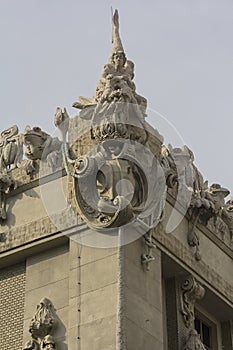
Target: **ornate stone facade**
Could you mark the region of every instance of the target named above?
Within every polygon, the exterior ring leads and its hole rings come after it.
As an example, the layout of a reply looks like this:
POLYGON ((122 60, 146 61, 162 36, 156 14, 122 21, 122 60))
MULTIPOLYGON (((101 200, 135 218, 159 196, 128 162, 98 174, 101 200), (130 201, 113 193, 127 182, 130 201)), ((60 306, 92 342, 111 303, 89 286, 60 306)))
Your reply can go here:
MULTIPOLYGON (((209 185, 195 165, 193 152, 186 146, 179 148, 163 145, 163 137, 147 123, 147 100, 137 93, 134 81, 134 63, 127 58, 119 33, 119 15, 116 10, 112 19, 112 49, 109 60, 104 68, 92 98, 81 97, 72 105, 81 111, 74 119, 69 116, 66 109, 57 108, 53 122, 60 132, 60 139, 52 137, 38 127, 27 127, 22 134, 15 125, 1 133, 0 148, 0 254, 3 268, 24 261, 26 281, 23 297, 25 306, 23 332, 24 350, 77 350, 123 350, 127 349, 150 350, 190 350, 210 348, 216 350, 222 346, 230 350, 233 344, 232 328, 233 292, 232 277, 233 249, 233 202, 227 198, 230 191, 218 184, 209 185), (41 300, 32 319, 37 300, 41 300), (50 300, 54 301, 55 310, 50 300), (31 335, 28 340, 28 329, 31 335)), ((9 298, 13 293, 13 285, 9 289, 9 298)), ((9 301, 5 298, 4 307, 8 308, 9 301)), ((14 327, 15 322, 9 322, 9 327, 14 327)), ((3 350, 9 350, 8 344, 3 350)))

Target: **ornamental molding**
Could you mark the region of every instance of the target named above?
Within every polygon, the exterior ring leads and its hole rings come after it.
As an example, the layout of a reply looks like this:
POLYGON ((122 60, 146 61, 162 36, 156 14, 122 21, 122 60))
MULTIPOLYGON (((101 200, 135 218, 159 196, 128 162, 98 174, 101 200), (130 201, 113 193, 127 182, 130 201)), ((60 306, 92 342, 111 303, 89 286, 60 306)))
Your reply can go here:
POLYGON ((194 312, 194 308, 196 301, 201 299, 203 298, 205 294, 205 290, 203 286, 195 280, 195 279, 192 275, 188 275, 182 283, 180 287, 180 298, 181 312, 183 319, 186 328, 190 328, 193 327, 194 323, 195 316, 194 312))

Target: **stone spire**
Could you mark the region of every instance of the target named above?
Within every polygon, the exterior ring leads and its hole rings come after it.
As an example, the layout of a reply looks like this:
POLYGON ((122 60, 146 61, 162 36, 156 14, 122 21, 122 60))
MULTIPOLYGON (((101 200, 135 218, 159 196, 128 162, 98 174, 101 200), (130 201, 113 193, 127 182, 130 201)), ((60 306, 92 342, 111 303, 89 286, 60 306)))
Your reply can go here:
POLYGON ((107 64, 105 64, 103 71, 96 88, 95 93, 93 98, 79 97, 77 102, 73 102, 73 107, 80 109, 95 105, 116 103, 117 102, 134 104, 138 106, 138 110, 137 112, 139 119, 144 120, 147 104, 147 100, 136 92, 136 87, 133 81, 134 77, 134 63, 126 58, 126 55, 121 40, 119 32, 119 15, 117 10, 115 10, 112 20, 112 50, 107 64))
POLYGON ((124 51, 120 36, 119 31, 119 15, 118 10, 115 10, 114 14, 112 18, 112 52, 110 58, 110 60, 112 60, 112 56, 117 53, 121 53, 125 54, 124 51))

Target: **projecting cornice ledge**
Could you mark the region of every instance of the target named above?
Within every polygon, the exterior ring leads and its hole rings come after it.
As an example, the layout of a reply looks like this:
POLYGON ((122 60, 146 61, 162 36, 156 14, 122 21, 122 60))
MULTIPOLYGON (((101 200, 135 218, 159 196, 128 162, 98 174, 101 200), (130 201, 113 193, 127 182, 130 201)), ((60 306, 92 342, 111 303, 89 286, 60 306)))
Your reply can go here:
MULTIPOLYGON (((231 279, 228 282, 220 270, 218 271, 210 265, 206 259, 202 259, 197 262, 193 254, 190 254, 190 250, 188 246, 185 246, 181 240, 171 233, 169 234, 165 233, 163 225, 158 225, 152 232, 152 241, 155 246, 175 261, 187 271, 200 277, 202 281, 206 281, 206 284, 211 290, 216 289, 220 293, 221 297, 226 300, 228 304, 232 306, 233 294, 233 287, 231 283, 231 279)), ((224 269, 224 266, 219 266, 220 269, 224 269)), ((231 276, 229 274, 229 279, 231 276)))
MULTIPOLYGON (((207 237, 220 249, 232 259, 233 259, 233 248, 231 238, 229 232, 230 231, 226 231, 225 237, 221 235, 209 225, 205 225, 200 222, 197 222, 194 228, 196 232, 197 238, 197 243, 199 247, 200 251, 201 249, 201 240, 200 233, 206 236, 207 237)), ((167 196, 167 203, 168 203, 173 207, 175 206, 177 211, 181 213, 182 215, 184 212, 184 208, 179 204, 175 198, 173 193, 170 191, 168 191, 167 196)), ((184 216, 185 220, 186 219, 189 223, 191 218, 189 212, 186 212, 184 216)), ((189 241, 188 231, 187 234, 187 241, 190 247, 194 249, 196 247, 191 245, 189 241)))

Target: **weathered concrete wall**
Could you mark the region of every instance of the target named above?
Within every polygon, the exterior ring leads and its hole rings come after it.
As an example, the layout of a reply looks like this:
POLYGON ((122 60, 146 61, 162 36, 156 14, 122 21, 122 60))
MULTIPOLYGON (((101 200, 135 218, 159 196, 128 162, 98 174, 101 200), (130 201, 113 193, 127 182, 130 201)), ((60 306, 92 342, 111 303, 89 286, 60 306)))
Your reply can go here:
MULTIPOLYGON (((36 186, 31 188, 29 184, 26 186, 22 186, 18 188, 15 195, 8 198, 7 203, 7 221, 2 223, 2 231, 7 230, 12 227, 16 228, 14 227, 25 225, 31 222, 35 219, 40 220, 48 215, 47 210, 54 209, 48 213, 51 214, 55 212, 59 213, 64 207, 64 193, 66 186, 67 177, 60 178, 50 181, 39 186, 39 182, 36 182, 36 186)), ((58 176, 61 176, 61 173, 58 173, 58 176)))
POLYGON ((68 332, 69 336, 69 349, 79 349, 79 345, 82 350, 116 350, 116 324, 117 302, 117 249, 104 249, 81 246, 71 239, 70 244, 70 282, 69 286, 70 308, 69 328, 68 332))
POLYGON ((124 246, 124 268, 125 290, 123 294, 125 294, 125 298, 126 338, 127 349, 140 349, 149 350, 154 349, 159 350, 163 350, 163 313, 161 267, 161 253, 157 248, 153 253, 155 259, 150 265, 150 271, 145 271, 141 264, 141 255, 144 248, 142 239, 138 239, 138 240, 128 245, 124 246))

